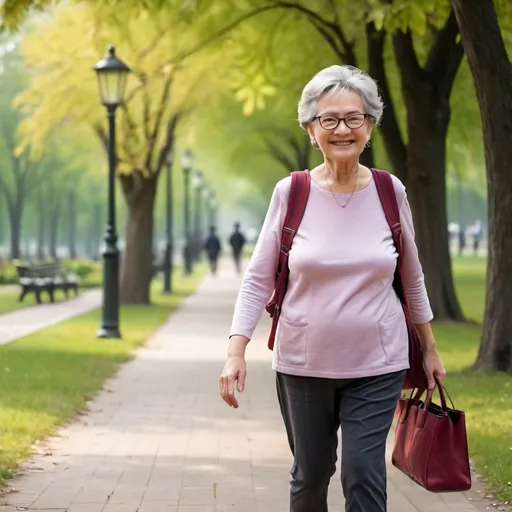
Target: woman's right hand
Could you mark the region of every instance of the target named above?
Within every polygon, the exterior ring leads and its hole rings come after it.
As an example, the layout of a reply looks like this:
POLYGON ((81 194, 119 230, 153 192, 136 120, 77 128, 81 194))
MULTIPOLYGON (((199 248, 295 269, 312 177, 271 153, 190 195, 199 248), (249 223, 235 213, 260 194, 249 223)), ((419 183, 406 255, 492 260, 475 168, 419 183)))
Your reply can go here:
POLYGON ((238 392, 243 392, 245 385, 245 381, 247 372, 245 359, 243 355, 230 355, 227 359, 219 380, 220 392, 223 399, 230 407, 238 408, 239 404, 235 396, 235 381, 238 392))

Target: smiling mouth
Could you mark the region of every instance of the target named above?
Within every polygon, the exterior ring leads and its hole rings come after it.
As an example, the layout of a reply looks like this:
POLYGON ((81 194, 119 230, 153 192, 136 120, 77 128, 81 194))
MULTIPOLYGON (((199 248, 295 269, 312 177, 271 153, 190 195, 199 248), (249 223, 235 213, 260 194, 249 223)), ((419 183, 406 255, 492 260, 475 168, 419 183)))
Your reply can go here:
POLYGON ((354 141, 334 141, 330 143, 337 146, 346 146, 350 145, 354 143, 354 141))

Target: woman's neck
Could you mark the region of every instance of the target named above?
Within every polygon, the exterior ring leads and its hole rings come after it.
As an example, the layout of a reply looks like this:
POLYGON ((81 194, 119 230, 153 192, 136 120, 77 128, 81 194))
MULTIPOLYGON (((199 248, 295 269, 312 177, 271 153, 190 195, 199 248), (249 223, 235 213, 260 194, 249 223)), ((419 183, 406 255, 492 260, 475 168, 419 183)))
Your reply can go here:
POLYGON ((326 177, 333 185, 341 185, 341 186, 353 184, 357 177, 359 170, 359 162, 357 161, 335 162, 325 161, 324 165, 324 169, 326 177))

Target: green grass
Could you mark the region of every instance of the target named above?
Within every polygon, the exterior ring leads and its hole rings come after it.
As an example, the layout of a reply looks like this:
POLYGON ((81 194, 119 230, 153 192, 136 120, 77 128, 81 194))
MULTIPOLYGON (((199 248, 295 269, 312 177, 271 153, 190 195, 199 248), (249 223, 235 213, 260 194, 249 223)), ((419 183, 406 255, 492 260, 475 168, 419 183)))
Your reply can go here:
POLYGON ((98 310, 43 330, 6 346, 0 347, 0 484, 5 483, 19 463, 29 455, 33 443, 55 433, 58 426, 73 418, 78 411, 84 410, 87 401, 93 397, 108 377, 112 376, 120 365, 132 357, 133 349, 147 340, 154 331, 177 306, 183 298, 193 292, 205 271, 205 266, 200 266, 191 277, 183 277, 180 271, 175 272, 175 294, 167 297, 161 294, 162 285, 160 281, 154 283, 152 290, 153 306, 125 306, 121 307, 120 322, 123 340, 100 340, 94 336, 99 326, 100 314, 98 310))
MULTIPOLYGON (((9 292, 0 294, 0 314, 6 313, 27 307, 32 306, 37 304, 34 294, 28 294, 24 299, 21 304, 18 300, 19 296, 19 292, 9 292)), ((47 300, 45 295, 43 293, 44 301, 47 300)))
MULTIPOLYGON (((37 304, 34 293, 30 293, 26 295, 21 303, 19 301, 20 288, 19 290, 5 293, 0 293, 0 314, 2 314, 32 306, 37 304)), ((79 292, 98 287, 102 285, 102 273, 101 269, 95 269, 92 273, 85 278, 80 280, 79 287, 79 292)), ((64 292, 59 290, 60 291, 55 292, 55 301, 60 302, 66 300, 64 292)), ((47 293, 43 291, 41 294, 41 299, 43 303, 49 302, 49 297, 47 293)), ((70 292, 70 297, 74 297, 74 292, 70 292)))
MULTIPOLYGON (((439 350, 449 375, 445 382, 456 407, 465 411, 468 433, 470 453, 486 486, 504 500, 512 500, 512 421, 512 375, 502 373, 476 373, 469 370, 475 360, 480 340, 481 325, 434 324, 434 329, 439 350)), ((478 258, 463 258, 454 260, 453 268, 457 292, 463 310, 468 319, 478 322, 482 322, 484 307, 486 260, 478 258)))

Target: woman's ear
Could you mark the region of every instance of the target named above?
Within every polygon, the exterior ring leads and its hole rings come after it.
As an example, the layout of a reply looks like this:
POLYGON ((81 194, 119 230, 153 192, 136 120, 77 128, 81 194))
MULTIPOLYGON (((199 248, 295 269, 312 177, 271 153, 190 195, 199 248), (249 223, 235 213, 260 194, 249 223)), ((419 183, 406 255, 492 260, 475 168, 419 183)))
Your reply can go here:
POLYGON ((371 138, 372 132, 375 126, 375 123, 373 118, 371 117, 369 117, 368 128, 367 136, 369 140, 371 138))
POLYGON ((315 137, 313 128, 312 128, 311 124, 308 124, 306 128, 310 139, 311 144, 315 147, 318 147, 318 144, 315 137))

